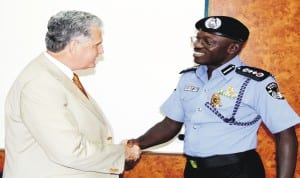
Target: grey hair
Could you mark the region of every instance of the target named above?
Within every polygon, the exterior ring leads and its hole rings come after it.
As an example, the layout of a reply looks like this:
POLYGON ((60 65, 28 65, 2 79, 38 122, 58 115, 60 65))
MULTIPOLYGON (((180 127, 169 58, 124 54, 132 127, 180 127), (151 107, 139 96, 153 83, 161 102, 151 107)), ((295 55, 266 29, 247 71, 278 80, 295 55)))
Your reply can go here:
POLYGON ((46 45, 47 50, 54 52, 58 52, 64 49, 68 43, 72 40, 76 39, 81 42, 88 41, 91 36, 91 27, 95 27, 100 28, 102 27, 102 21, 96 16, 90 13, 81 11, 77 11, 62 11, 53 16, 49 19, 47 28, 48 28, 45 39, 46 45))

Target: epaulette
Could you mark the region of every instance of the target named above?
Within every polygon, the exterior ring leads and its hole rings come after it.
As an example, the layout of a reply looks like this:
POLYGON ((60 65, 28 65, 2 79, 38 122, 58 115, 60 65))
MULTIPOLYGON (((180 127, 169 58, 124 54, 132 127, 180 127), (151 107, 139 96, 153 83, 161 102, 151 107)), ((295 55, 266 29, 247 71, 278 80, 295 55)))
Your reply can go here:
POLYGON ((261 81, 265 79, 272 74, 270 74, 270 73, 261 69, 253 67, 245 66, 239 66, 241 67, 237 67, 235 71, 239 74, 250 78, 257 81, 261 81))
POLYGON ((181 74, 192 71, 196 71, 199 66, 198 64, 197 66, 194 66, 183 70, 178 74, 181 74))

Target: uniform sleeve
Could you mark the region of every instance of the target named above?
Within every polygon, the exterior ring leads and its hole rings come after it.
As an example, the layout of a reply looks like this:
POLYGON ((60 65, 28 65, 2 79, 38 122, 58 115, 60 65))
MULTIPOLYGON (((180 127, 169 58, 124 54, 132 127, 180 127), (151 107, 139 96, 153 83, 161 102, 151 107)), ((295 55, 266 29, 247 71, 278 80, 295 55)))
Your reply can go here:
POLYGON ((163 114, 171 119, 179 122, 183 122, 184 120, 184 112, 181 101, 180 96, 180 86, 181 80, 180 80, 176 88, 172 93, 162 105, 160 109, 162 113, 163 114))
POLYGON ((264 123, 269 130, 274 134, 284 130, 299 123, 300 120, 297 114, 289 104, 288 102, 280 92, 277 84, 273 77, 269 77, 262 81, 257 83, 257 89, 255 95, 257 95, 256 100, 254 106, 259 115, 261 115, 264 123))

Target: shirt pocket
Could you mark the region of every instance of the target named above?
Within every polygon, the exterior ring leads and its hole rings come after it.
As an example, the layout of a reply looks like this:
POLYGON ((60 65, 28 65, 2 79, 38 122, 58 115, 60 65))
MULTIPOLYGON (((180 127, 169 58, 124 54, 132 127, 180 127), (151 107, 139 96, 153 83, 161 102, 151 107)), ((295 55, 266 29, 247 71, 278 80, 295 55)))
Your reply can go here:
MULTIPOLYGON (((232 117, 233 115, 233 113, 236 108, 235 108, 237 100, 236 98, 232 98, 225 96, 219 95, 219 100, 218 102, 214 102, 212 98, 212 95, 210 100, 209 102, 208 100, 209 104, 207 103, 205 104, 208 111, 216 118, 227 118, 227 119, 232 117)), ((241 102, 240 100, 239 102, 241 102)))
MULTIPOLYGON (((228 110, 232 111, 235 106, 237 102, 237 98, 231 98, 226 96, 222 96, 221 94, 220 98, 221 102, 220 100, 220 106, 217 107, 217 109, 224 110, 228 110)), ((240 105, 242 101, 240 99, 239 103, 240 101, 240 105)))
POLYGON ((200 92, 184 91, 181 96, 181 100, 184 111, 189 113, 195 111, 195 109, 201 105, 201 99, 200 92))

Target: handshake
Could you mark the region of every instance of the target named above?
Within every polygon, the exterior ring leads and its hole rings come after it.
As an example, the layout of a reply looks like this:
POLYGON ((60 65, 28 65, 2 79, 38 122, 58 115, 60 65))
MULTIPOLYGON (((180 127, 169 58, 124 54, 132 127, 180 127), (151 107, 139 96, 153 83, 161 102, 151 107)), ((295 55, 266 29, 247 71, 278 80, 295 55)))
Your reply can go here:
POLYGON ((140 148, 137 143, 132 142, 132 141, 124 140, 121 142, 124 146, 125 150, 125 169, 127 170, 132 169, 135 164, 136 164, 139 159, 142 152, 140 148))

